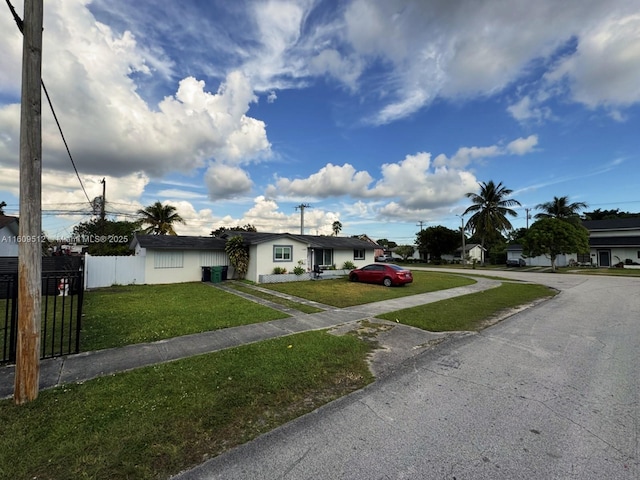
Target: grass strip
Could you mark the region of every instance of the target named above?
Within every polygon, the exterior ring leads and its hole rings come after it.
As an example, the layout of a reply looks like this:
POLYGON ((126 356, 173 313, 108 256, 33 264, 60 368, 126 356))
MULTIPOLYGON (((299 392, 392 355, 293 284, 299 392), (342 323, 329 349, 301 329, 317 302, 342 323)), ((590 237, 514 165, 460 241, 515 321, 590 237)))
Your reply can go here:
POLYGON ((317 281, 268 284, 260 285, 266 288, 296 296, 324 304, 342 308, 412 295, 474 284, 476 280, 453 274, 435 272, 413 271, 414 282, 401 287, 385 287, 381 285, 350 282, 345 278, 317 281))
POLYGON ((395 321, 429 331, 437 332, 448 331, 475 331, 480 329, 485 325, 487 320, 503 311, 546 297, 554 296, 557 292, 545 286, 534 284, 505 283, 498 287, 475 293, 380 315, 379 318, 395 321))
POLYGON ((0 477, 9 479, 44 478, 53 480, 130 478, 143 479, 166 478, 272 429, 321 405, 364 386, 373 380, 365 359, 371 347, 352 336, 336 336, 323 332, 309 332, 160 365, 40 392, 37 401, 18 407, 10 400, 0 401, 0 423, 3 433, 0 437, 0 477))
POLYGON ((285 313, 258 304, 199 282, 164 285, 141 285, 117 286, 86 292, 83 313, 81 340, 81 352, 161 340, 178 336, 273 320, 288 317, 285 313))
POLYGON ((228 286, 234 289, 244 293, 282 305, 288 308, 294 309, 307 314, 315 313, 323 311, 322 309, 290 300, 242 285, 243 284, 235 283, 228 286))

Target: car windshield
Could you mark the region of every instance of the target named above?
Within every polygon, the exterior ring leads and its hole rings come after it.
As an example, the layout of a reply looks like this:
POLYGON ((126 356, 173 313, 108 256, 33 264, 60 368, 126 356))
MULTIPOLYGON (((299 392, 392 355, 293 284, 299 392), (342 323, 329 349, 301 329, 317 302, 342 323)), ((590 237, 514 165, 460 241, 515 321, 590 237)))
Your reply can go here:
POLYGON ((406 269, 400 266, 393 264, 388 266, 393 269, 398 271, 402 271, 406 270, 406 269))

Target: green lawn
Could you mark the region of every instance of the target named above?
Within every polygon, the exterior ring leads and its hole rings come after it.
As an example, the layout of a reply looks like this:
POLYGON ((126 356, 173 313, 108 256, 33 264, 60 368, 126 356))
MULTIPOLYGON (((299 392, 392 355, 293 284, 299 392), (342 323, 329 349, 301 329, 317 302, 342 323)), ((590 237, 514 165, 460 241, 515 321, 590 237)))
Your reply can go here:
POLYGON ((381 285, 350 282, 346 278, 315 281, 268 284, 262 285, 266 288, 341 308, 407 296, 463 286, 473 284, 476 280, 461 276, 437 272, 417 271, 412 271, 414 278, 413 283, 400 287, 385 287, 381 285))
MULTIPOLYGON (((154 341, 184 335, 288 317, 286 313, 263 306, 205 284, 198 282, 184 284, 119 286, 94 290, 85 293, 81 337, 81 352, 154 341)), ((337 307, 343 307, 471 284, 476 281, 465 277, 435 272, 414 272, 414 283, 403 287, 388 288, 383 286, 349 282, 345 279, 314 281, 261 285, 271 289, 337 307)), ((318 310, 272 296, 266 296, 269 300, 311 313, 318 310)), ((264 297, 265 295, 241 286, 241 290, 264 297)))
POLYGON ((336 336, 323 332, 309 332, 96 379, 82 384, 74 384, 40 392, 37 401, 16 407, 11 400, 0 401, 0 453, 0 479, 156 479, 168 477, 255 437, 334 399, 361 388, 373 380, 365 359, 371 347, 352 336, 336 336))
POLYGON ((154 341, 189 334, 273 320, 288 317, 285 313, 252 302, 202 283, 201 282, 165 285, 139 285, 111 287, 86 292, 84 305, 81 338, 81 351, 87 351, 154 341))
POLYGON ((450 331, 473 331, 482 328, 487 319, 503 311, 543 298, 555 295, 557 292, 545 286, 535 284, 503 283, 501 286, 483 291, 437 302, 423 305, 381 315, 378 317, 435 332, 450 331))

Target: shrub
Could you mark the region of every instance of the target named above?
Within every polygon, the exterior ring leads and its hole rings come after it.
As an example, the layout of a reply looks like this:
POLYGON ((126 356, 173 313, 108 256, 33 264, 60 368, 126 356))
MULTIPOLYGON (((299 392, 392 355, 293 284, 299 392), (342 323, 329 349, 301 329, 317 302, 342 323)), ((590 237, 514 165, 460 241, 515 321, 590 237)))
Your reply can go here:
POLYGON ((287 273, 287 269, 284 267, 274 267, 273 272, 273 274, 285 274, 287 273))
POLYGON ((355 264, 353 262, 349 261, 345 261, 342 267, 342 269, 347 270, 352 270, 356 268, 355 264))
POLYGON ((293 272, 295 275, 299 276, 305 273, 305 270, 303 266, 303 261, 301 260, 299 260, 297 265, 298 266, 294 267, 293 272))

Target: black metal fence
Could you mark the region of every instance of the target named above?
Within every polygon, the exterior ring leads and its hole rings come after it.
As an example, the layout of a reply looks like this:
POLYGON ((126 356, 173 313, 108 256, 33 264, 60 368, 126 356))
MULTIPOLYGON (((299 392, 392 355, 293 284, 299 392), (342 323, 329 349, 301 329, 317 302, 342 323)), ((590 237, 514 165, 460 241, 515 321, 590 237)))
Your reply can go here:
MULTIPOLYGON (((42 288, 40 358, 51 358, 79 352, 84 284, 82 257, 68 257, 55 259, 43 258, 42 288)), ((0 363, 14 363, 16 358, 18 323, 18 285, 17 260, 5 257, 0 259, 0 306, 4 315, 4 324, 0 323, 0 363)))

